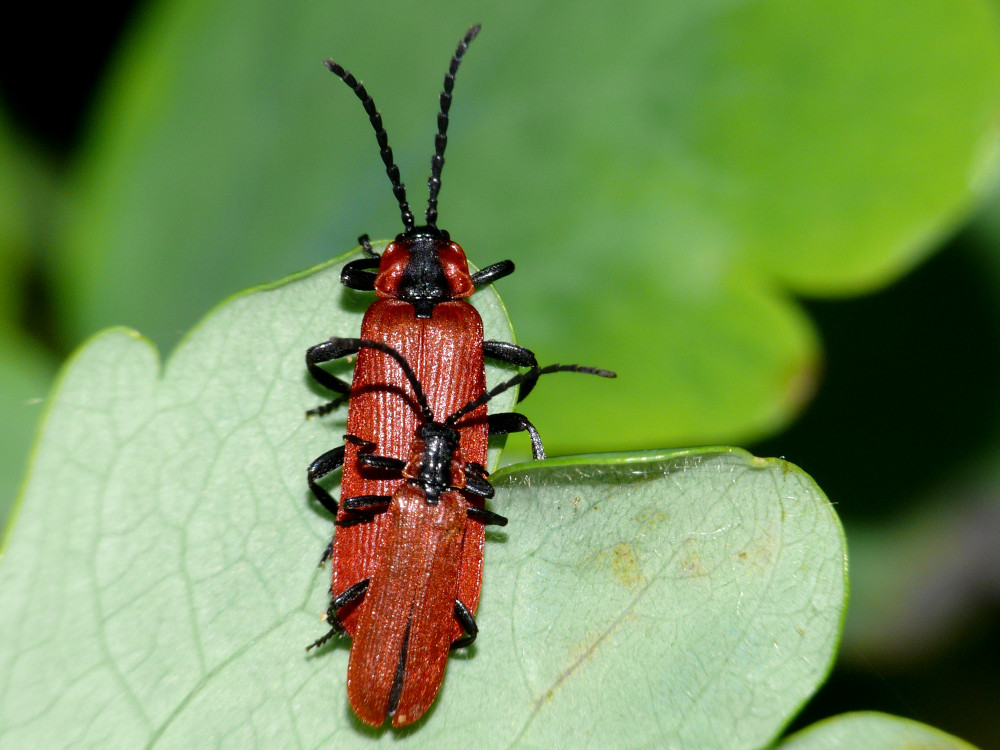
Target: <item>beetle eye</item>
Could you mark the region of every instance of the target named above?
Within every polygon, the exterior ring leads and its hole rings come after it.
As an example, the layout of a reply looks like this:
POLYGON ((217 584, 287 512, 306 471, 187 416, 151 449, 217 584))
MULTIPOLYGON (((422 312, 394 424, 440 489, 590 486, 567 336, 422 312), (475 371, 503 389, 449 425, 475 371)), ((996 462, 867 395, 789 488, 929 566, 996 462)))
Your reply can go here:
POLYGON ((394 241, 387 246, 382 254, 374 286, 379 297, 393 297, 398 289, 409 261, 410 253, 409 249, 401 243, 394 241))
POLYGON ((461 299, 472 295, 475 290, 471 277, 466 256, 462 248, 457 243, 449 242, 439 248, 439 261, 445 276, 447 278, 452 299, 461 299))

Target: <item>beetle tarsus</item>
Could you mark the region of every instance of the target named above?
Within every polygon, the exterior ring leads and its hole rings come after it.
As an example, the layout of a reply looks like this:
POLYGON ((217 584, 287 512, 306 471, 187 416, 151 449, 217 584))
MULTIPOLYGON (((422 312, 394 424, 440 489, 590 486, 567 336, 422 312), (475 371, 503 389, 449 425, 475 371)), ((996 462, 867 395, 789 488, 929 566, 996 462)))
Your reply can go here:
POLYGON ((466 631, 467 635, 459 638, 452 643, 450 648, 454 650, 468 647, 475 641, 478 634, 478 627, 471 612, 460 600, 456 599, 454 610, 455 616, 462 628, 466 631))
POLYGON ((316 482, 344 465, 345 446, 338 447, 326 452, 313 461, 307 469, 307 480, 309 488, 315 498, 319 501, 321 505, 334 515, 338 513, 338 503, 324 488, 316 482))
POLYGON ((508 434, 519 432, 528 432, 531 442, 533 460, 543 460, 546 456, 540 435, 537 430, 527 417, 519 413, 510 412, 488 415, 489 435, 508 434))

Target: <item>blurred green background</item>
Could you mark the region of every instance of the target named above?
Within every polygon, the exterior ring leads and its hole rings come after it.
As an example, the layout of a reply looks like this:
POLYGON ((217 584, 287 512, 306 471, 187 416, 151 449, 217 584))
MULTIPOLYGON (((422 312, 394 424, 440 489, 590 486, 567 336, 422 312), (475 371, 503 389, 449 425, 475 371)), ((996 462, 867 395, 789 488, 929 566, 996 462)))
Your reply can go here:
POLYGON ((48 387, 60 361, 89 335, 113 323, 135 327, 168 351, 215 303, 245 287, 279 278, 351 249, 360 233, 391 238, 401 226, 367 119, 355 97, 319 63, 332 56, 364 80, 382 112, 415 209, 424 203, 438 94, 449 55, 470 23, 484 24, 458 77, 439 219, 479 267, 511 257, 519 271, 498 284, 522 342, 543 361, 577 361, 614 368, 621 374, 608 401, 564 407, 589 394, 582 382, 537 391, 526 406, 552 453, 729 443, 788 458, 814 475, 846 522, 851 553, 852 599, 838 668, 800 723, 849 709, 879 709, 928 722, 989 749, 1000 745, 1000 304, 1000 198, 995 191, 1000 107, 1000 22, 995 2, 760 0, 565 4, 520 2, 414 5, 182 0, 61 9, 28 7, 24 29, 47 29, 44 43, 27 59, 16 44, 4 46, 0 117, 0 391, 4 426, 0 459, 0 520, 13 503, 48 387))

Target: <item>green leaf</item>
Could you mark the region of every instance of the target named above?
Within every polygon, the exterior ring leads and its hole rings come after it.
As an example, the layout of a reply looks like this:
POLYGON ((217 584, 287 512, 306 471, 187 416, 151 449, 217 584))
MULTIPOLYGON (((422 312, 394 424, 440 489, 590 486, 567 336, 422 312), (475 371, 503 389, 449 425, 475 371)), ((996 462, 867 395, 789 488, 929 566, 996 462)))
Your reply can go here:
POLYGON ((842 750, 846 748, 864 748, 870 750, 976 750, 973 746, 957 738, 918 722, 875 712, 855 712, 841 715, 822 721, 801 731, 779 745, 777 750, 842 750))
MULTIPOLYGON (((155 350, 136 333, 119 328, 98 336, 72 358, 54 392, 16 524, 8 531, 0 567, 0 745, 14 747, 200 747, 353 746, 377 736, 391 744, 395 733, 368 731, 353 720, 344 695, 347 643, 308 656, 302 648, 323 632, 329 573, 314 566, 333 526, 308 498, 304 474, 308 461, 341 440, 344 415, 306 421, 302 412, 323 400, 306 378, 302 353, 309 344, 358 329, 352 298, 342 295, 336 264, 235 298, 219 307, 185 339, 160 372, 155 350)), ((784 461, 757 459, 735 448, 584 456, 507 468, 496 475, 497 495, 490 507, 509 516, 511 525, 489 535, 478 644, 452 660, 442 692, 413 737, 438 748, 464 746, 486 737, 512 745, 666 744, 679 736, 687 747, 758 748, 775 736, 826 675, 832 661, 845 603, 844 543, 834 511, 810 478, 784 461)), ((491 291, 475 295, 493 337, 509 338, 502 310, 491 291)), ((556 390, 574 376, 554 376, 538 386, 556 390)))
MULTIPOLYGON (((520 709, 494 729, 531 747, 669 746, 755 749, 775 735, 823 680, 832 663, 846 601, 843 536, 833 510, 811 479, 796 467, 777 459, 760 459, 730 447, 573 457, 501 470, 497 486, 505 490, 495 507, 512 520, 501 552, 487 558, 490 578, 480 623, 484 630, 504 632, 503 642, 482 646, 482 679, 507 670, 513 672, 501 694, 479 691, 490 713, 502 713, 508 701, 520 709)), ((454 694, 447 684, 444 699, 454 694)))
POLYGON ((448 55, 468 23, 485 24, 458 78, 440 220, 480 266, 511 256, 521 270, 501 286, 524 342, 547 360, 579 360, 620 370, 617 392, 591 407, 566 413, 563 396, 580 400, 582 383, 533 400, 533 413, 554 451, 744 439, 776 430, 798 412, 814 390, 820 355, 815 331, 791 295, 856 293, 887 283, 925 256, 971 210, 993 168, 1000 108, 1000 34, 992 2, 939 0, 825 3, 820 0, 634 2, 626 15, 612 3, 577 13, 529 2, 416 5, 283 3, 190 0, 155 4, 116 66, 95 130, 76 168, 78 203, 65 235, 60 297, 74 337, 123 321, 167 344, 220 295, 317 261, 360 232, 392 237, 400 225, 366 117, 352 94, 320 67, 319 58, 332 55, 362 77, 382 109, 413 204, 420 210, 438 90, 448 55))
POLYGON ((54 223, 53 218, 61 206, 61 194, 58 188, 57 169, 48 156, 10 123, 4 111, 0 108, 0 179, 0 324, 0 337, 13 338, 12 329, 20 325, 25 314, 35 314, 25 289, 26 268, 33 262, 38 265, 39 260, 31 257, 49 242, 54 223))

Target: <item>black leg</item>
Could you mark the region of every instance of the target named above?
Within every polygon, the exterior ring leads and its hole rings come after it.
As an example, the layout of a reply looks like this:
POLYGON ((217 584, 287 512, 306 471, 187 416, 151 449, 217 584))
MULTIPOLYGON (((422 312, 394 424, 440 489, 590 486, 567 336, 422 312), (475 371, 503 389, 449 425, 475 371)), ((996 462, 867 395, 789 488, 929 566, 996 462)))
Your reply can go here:
POLYGON ((465 490, 480 497, 488 499, 492 498, 495 494, 494 489, 490 483, 481 475, 472 470, 467 465, 465 475, 465 490))
POLYGON ((375 443, 363 439, 353 435, 344 435, 346 441, 359 446, 357 456, 357 460, 360 465, 369 468, 380 469, 392 471, 401 471, 406 467, 406 462, 402 460, 390 457, 382 456, 371 453, 377 447, 375 443))
POLYGON ((359 452, 367 452, 369 453, 377 447, 375 443, 351 434, 345 434, 344 437, 345 442, 358 446, 359 452))
MULTIPOLYGON (((334 392, 343 395, 337 402, 341 402, 350 392, 350 383, 322 369, 317 365, 357 353, 358 347, 345 347, 334 344, 330 341, 326 341, 309 348, 306 353, 306 363, 308 371, 317 383, 334 392)), ((317 407, 323 413, 330 411, 334 407, 317 407)))
POLYGON ((366 233, 358 237, 358 241, 361 246, 364 253, 371 258, 376 260, 380 260, 380 255, 374 251, 371 244, 369 235, 366 233))
POLYGON ((363 466, 368 468, 379 469, 390 471, 402 471, 406 466, 406 461, 390 457, 376 455, 364 453, 359 453, 357 457, 358 463, 363 466))
POLYGON ((318 567, 323 567, 327 560, 329 560, 332 555, 333 548, 334 544, 334 540, 332 537, 325 549, 321 559, 318 564, 318 567))
POLYGON ((482 286, 493 282, 509 275, 515 270, 514 263, 508 259, 500 262, 493 264, 473 274, 472 279, 474 285, 477 289, 482 286))
POLYGON ((488 415, 489 434, 507 434, 524 431, 528 432, 531 440, 533 459, 538 460, 545 459, 545 451, 539 433, 532 423, 522 414, 511 412, 488 415))
POLYGON ((346 264, 342 271, 341 282, 349 288, 361 291, 373 291, 376 275, 370 269, 379 267, 380 255, 373 250, 368 234, 363 234, 357 239, 367 257, 346 264))
POLYGON ((348 399, 349 395, 345 395, 308 410, 305 413, 307 419, 313 417, 320 417, 330 413, 336 409, 348 399))
MULTIPOLYGON (((527 349, 518 345, 494 340, 488 340, 483 342, 483 350, 484 356, 502 362, 520 367, 538 367, 538 363, 534 353, 527 349)), ((519 388, 518 403, 528 396, 537 383, 537 376, 524 381, 519 388)))
POLYGON ((467 507, 467 514, 468 518, 478 521, 486 525, 506 526, 508 522, 507 518, 487 510, 478 508, 469 504, 467 507))
POLYGON ((365 579, 350 587, 340 594, 332 599, 327 612, 327 621, 331 626, 331 630, 325 635, 308 646, 307 651, 323 645, 334 636, 343 634, 345 630, 338 616, 338 610, 364 595, 369 585, 370 579, 365 579))
POLYGON ((323 454, 312 462, 307 470, 308 485, 315 498, 330 512, 336 516, 338 510, 338 503, 324 488, 317 484, 317 481, 343 466, 345 447, 340 446, 323 454))
POLYGON ((372 510, 380 506, 387 506, 391 501, 393 496, 383 495, 361 495, 340 500, 345 511, 365 511, 372 510))
POLYGON ((364 438, 360 438, 356 435, 348 434, 344 436, 344 442, 347 443, 358 446, 358 451, 366 451, 370 452, 375 450, 375 444, 370 440, 365 440, 364 438))
MULTIPOLYGON (((494 488, 488 483, 486 469, 480 464, 476 462, 468 462, 465 467, 466 479, 466 489, 473 493, 486 498, 492 498, 494 494, 494 488), (474 490, 469 483, 474 484, 481 481, 488 489, 488 494, 474 490)), ((506 526, 509 520, 498 514, 468 504, 467 509, 468 517, 488 525, 506 526)))
POLYGON ((376 258, 363 258, 346 264, 342 270, 341 281, 346 287, 359 291, 373 291, 376 277, 376 273, 368 269, 378 267, 380 261, 376 258))
POLYGON ((454 613, 456 618, 467 634, 467 635, 458 639, 451 644, 451 649, 465 648, 474 642, 478 634, 478 628, 471 613, 468 609, 461 601, 456 599, 455 604, 454 613))

